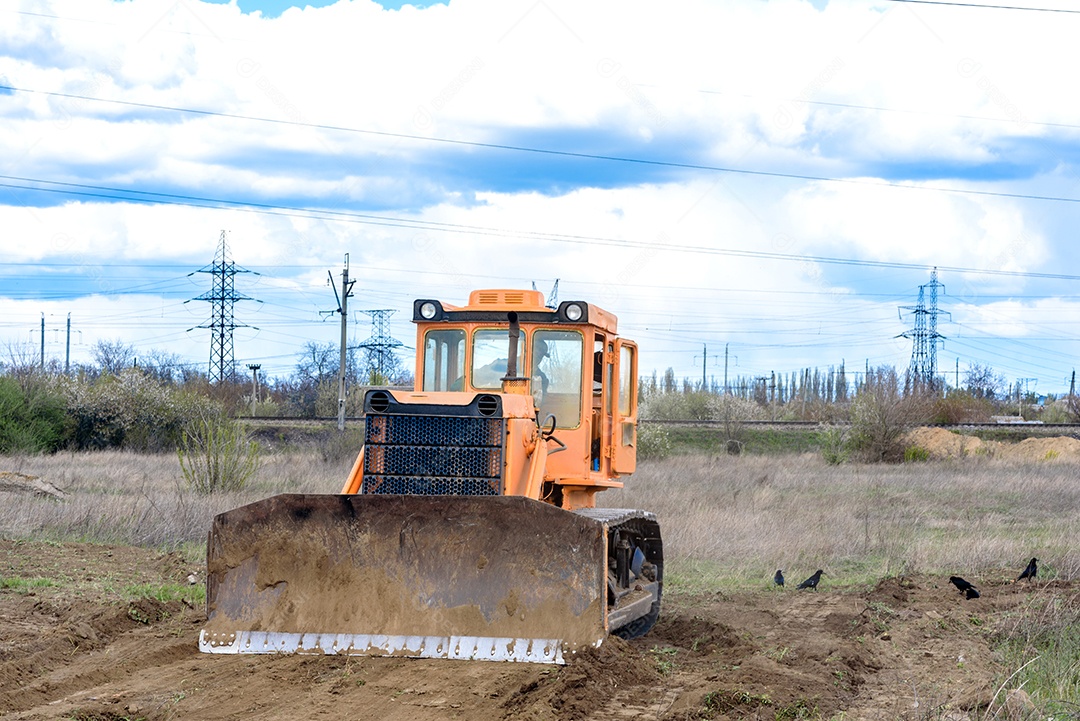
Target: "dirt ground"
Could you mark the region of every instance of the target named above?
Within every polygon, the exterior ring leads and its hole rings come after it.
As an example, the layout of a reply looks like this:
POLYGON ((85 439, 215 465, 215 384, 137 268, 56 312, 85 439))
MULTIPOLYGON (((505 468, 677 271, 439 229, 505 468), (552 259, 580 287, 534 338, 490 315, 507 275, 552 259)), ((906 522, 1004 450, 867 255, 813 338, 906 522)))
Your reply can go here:
POLYGON ((860 719, 963 719, 982 712, 992 700, 1001 676, 988 639, 996 624, 1038 595, 1075 595, 1080 587, 1062 582, 1010 584, 1003 569, 1000 578, 973 578, 983 597, 965 601, 942 577, 886 579, 875 588, 861 591, 830 589, 827 576, 818 592, 770 588, 698 597, 670 594, 659 624, 649 636, 629 643, 610 638, 598 649, 574 655, 566 666, 481 662, 313 656, 210 656, 197 652, 197 635, 206 618, 201 607, 138 597, 132 590, 187 583, 203 571, 177 557, 136 548, 0 540, 0 719, 74 719, 79 721, 261 718, 379 719, 421 721, 441 719, 606 719, 841 718, 860 719))

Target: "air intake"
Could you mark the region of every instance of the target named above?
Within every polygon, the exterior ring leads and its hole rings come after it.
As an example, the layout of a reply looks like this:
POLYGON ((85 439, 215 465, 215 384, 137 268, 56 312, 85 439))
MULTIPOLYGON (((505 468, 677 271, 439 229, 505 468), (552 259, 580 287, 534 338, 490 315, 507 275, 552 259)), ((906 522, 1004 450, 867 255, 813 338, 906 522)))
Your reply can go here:
POLYGON ((499 402, 496 397, 489 395, 483 395, 477 398, 477 409, 481 416, 490 417, 499 412, 499 402))
POLYGON ((383 413, 390 407, 390 395, 384 391, 378 391, 369 395, 368 402, 370 411, 377 413, 383 413))

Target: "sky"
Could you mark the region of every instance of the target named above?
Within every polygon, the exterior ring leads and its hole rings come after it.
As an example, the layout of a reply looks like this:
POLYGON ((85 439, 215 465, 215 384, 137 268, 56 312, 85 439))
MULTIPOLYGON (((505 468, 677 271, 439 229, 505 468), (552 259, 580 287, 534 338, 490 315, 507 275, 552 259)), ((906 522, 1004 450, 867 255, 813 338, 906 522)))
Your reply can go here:
POLYGON ((289 375, 306 343, 338 343, 335 291, 348 256, 350 344, 372 337, 371 310, 387 310, 403 364, 413 365, 412 299, 424 297, 461 305, 476 288, 532 288, 601 305, 619 317, 619 333, 640 343, 642 371, 722 381, 838 368, 909 367, 918 317, 937 321, 937 370, 951 386, 975 363, 1037 393, 1066 393, 1080 353, 1080 248, 1074 238, 1080 207, 1080 96, 1072 90, 1071 71, 1080 65, 1080 11, 1064 0, 1012 0, 1003 7, 888 0, 621 1, 463 0, 435 3, 88 0, 0 0, 0 355, 37 352, 44 336, 46 358, 65 360, 69 313, 72 363, 86 362, 98 340, 127 342, 144 355, 163 350, 206 370, 210 356, 209 273, 223 231, 236 274, 234 350, 237 364, 259 363, 269 377, 289 375))

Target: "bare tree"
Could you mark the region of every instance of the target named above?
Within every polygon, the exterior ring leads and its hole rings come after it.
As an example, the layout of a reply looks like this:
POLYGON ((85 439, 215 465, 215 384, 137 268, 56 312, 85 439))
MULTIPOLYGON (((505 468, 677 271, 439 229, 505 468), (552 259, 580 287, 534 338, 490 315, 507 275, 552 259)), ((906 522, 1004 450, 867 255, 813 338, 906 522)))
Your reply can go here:
POLYGON ((964 380, 967 389, 973 397, 982 399, 993 400, 1000 397, 1006 390, 1009 384, 1003 375, 995 374, 993 368, 988 365, 983 365, 976 363, 970 363, 965 373, 964 380))
POLYGON ((156 379, 168 385, 176 385, 182 382, 184 378, 184 371, 186 364, 178 354, 159 349, 153 349, 140 355, 138 362, 139 367, 156 379))
POLYGON ((41 368, 41 359, 33 344, 8 342, 6 346, 6 359, 0 363, 0 367, 6 374, 16 377, 36 374, 41 368))
POLYGON ((912 427, 925 423, 931 416, 934 398, 932 394, 913 393, 905 395, 900 392, 900 382, 895 369, 890 367, 880 367, 869 372, 852 405, 850 438, 854 447, 866 455, 868 460, 881 461, 899 457, 901 451, 899 442, 904 433, 912 427))
POLYGON ((310 341, 304 345, 296 366, 296 374, 299 378, 317 382, 328 379, 333 378, 337 372, 339 349, 332 343, 322 344, 310 341))
POLYGON ((91 356, 101 374, 118 375, 122 370, 134 366, 137 356, 134 346, 123 343, 120 339, 112 340, 99 339, 91 349, 91 356))

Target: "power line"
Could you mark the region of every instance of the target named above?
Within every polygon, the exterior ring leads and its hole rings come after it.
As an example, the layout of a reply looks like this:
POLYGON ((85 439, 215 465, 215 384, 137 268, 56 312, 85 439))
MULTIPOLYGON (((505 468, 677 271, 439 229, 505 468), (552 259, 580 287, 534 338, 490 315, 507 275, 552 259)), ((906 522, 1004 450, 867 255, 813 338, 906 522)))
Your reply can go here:
MULTIPOLYGON (((99 98, 89 96, 0 85, 0 90, 44 95, 56 97, 207 116, 353 133, 404 140, 553 156, 688 170, 695 170, 807 181, 840 183, 864 186, 930 191, 979 196, 1062 202, 1080 203, 1080 198, 1073 198, 969 189, 905 184, 896 182, 834 177, 729 167, 590 153, 427 136, 280 119, 259 117, 138 102, 99 98)), ((909 2, 931 0, 891 0, 909 2)))
MULTIPOLYGON (((178 205, 216 209, 224 208, 262 214, 306 217, 316 219, 428 230, 435 232, 451 232, 500 237, 507 237, 585 245, 599 245, 630 248, 655 249, 656 243, 585 235, 513 230, 416 220, 341 211, 331 211, 218 199, 109 188, 112 192, 156 196, 152 198, 109 196, 65 189, 16 186, 23 189, 79 195, 106 197, 133 202, 178 205)), ((712 248, 684 244, 668 243, 663 246, 665 250, 715 255, 804 262, 809 261, 826 264, 884 268, 926 270, 928 266, 922 264, 860 260, 759 251, 712 248)), ((945 271, 990 275, 1063 280, 1080 280, 1080 276, 947 266, 936 266, 945 271)), ((24 181, 67 186, 102 189, 98 186, 26 178, 15 178, 24 181)), ((1080 199, 1059 198, 1069 202, 1080 202, 1080 199)), ((979 194, 1002 195, 980 191, 970 191, 979 194)), ((1038 196, 1025 196, 1032 200, 1038 196)), ((10 179, 14 176, 0 176, 10 179)))
POLYGON ((1014 10, 1059 13, 1076 14, 1080 14, 1080 10, 1040 7, 1034 7, 973 3, 954 2, 943 0, 886 0, 890 2, 958 7, 965 7, 989 9, 1014 10))

